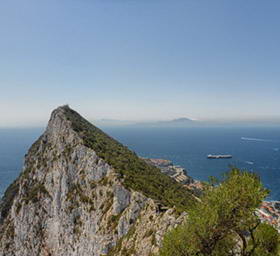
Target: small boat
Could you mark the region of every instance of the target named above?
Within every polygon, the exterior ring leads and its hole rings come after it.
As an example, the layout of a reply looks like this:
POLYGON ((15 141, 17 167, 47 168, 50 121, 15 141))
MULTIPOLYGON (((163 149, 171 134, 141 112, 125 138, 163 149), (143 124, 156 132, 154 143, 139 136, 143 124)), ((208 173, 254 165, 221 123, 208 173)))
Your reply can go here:
POLYGON ((214 155, 210 154, 206 157, 209 159, 227 159, 232 158, 232 155, 214 155))

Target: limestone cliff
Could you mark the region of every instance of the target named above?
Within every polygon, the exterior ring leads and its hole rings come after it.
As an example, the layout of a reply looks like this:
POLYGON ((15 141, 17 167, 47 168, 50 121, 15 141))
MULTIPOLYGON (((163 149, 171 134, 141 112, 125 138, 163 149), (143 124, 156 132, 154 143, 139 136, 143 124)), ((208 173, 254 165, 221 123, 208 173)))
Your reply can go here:
POLYGON ((157 252, 164 234, 166 230, 183 221, 185 215, 184 210, 194 202, 192 194, 170 178, 160 172, 157 168, 150 166, 125 147, 105 134, 100 130, 89 123, 78 114, 67 106, 62 106, 53 111, 47 129, 39 139, 33 144, 25 158, 24 168, 17 180, 8 188, 0 204, 0 256, 67 256, 132 255, 147 256, 157 252))

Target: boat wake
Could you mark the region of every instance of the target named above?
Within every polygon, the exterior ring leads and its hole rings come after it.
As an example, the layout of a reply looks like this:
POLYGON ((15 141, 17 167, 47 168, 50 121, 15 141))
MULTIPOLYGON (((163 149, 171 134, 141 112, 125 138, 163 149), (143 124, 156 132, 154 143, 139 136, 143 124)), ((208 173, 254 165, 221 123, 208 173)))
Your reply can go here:
POLYGON ((241 140, 250 141, 265 142, 273 142, 273 140, 264 139, 256 138, 245 137, 241 137, 241 140))
POLYGON ((253 165, 254 163, 255 162, 249 161, 245 161, 246 164, 253 165))

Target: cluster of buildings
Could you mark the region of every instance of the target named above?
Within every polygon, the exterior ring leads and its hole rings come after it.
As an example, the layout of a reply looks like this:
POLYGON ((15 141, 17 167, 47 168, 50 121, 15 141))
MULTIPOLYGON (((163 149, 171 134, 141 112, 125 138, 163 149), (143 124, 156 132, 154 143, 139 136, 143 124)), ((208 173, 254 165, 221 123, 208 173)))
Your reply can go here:
MULTIPOLYGON (((169 176, 178 182, 182 184, 187 188, 192 190, 199 195, 203 189, 203 184, 199 181, 195 180, 191 177, 187 175, 187 171, 183 168, 177 165, 173 165, 172 161, 164 159, 157 159, 143 158, 147 163, 157 167, 161 170, 161 172, 169 176)), ((264 201, 261 206, 256 212, 261 221, 268 223, 272 225, 280 232, 280 201, 264 201)))
POLYGON ((201 182, 193 179, 192 177, 188 176, 186 169, 185 169, 178 165, 174 165, 171 160, 161 159, 153 159, 143 158, 147 163, 155 166, 161 170, 161 172, 169 176, 175 180, 179 183, 180 183, 187 188, 193 191, 194 191, 195 194, 200 195, 202 190, 203 190, 203 186, 201 182))
POLYGON ((152 165, 155 166, 161 170, 161 172, 169 176, 178 182, 184 185, 188 185, 194 182, 194 181, 191 177, 187 175, 187 171, 183 168, 182 167, 177 165, 173 165, 172 161, 163 159, 152 159, 144 158, 144 159, 147 163, 152 165))
POLYGON ((280 201, 264 201, 261 206, 257 211, 257 214, 262 221, 265 222, 269 223, 272 225, 280 232, 280 201))

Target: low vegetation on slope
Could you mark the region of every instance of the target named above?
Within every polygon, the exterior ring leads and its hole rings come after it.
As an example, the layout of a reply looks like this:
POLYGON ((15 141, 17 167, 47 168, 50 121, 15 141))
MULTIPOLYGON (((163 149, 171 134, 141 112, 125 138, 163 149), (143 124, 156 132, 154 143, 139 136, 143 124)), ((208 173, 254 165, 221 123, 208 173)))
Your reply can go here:
POLYGON ((7 189, 0 203, 0 224, 2 224, 2 223, 7 216, 12 206, 14 199, 14 198, 18 192, 19 188, 18 180, 15 180, 7 189))
POLYGON ((171 207, 175 206, 177 210, 182 211, 194 204, 194 200, 192 194, 187 190, 168 176, 161 173, 160 170, 155 167, 149 165, 126 147, 121 144, 90 123, 73 110, 66 106, 65 105, 64 111, 67 118, 71 123, 73 128, 83 140, 86 147, 92 148, 96 152, 98 156, 102 158, 115 169, 118 174, 124 179, 124 185, 128 188, 141 192, 147 196, 156 200, 157 200, 164 205, 171 207))
POLYGON ((208 255, 213 256, 275 256, 279 255, 279 233, 271 226, 261 222, 254 212, 269 193, 262 185, 259 179, 255 174, 238 170, 234 168, 228 174, 224 180, 217 186, 210 186, 202 198, 202 203, 194 206, 189 212, 188 218, 185 224, 179 226, 171 231, 165 236, 162 249, 159 256, 204 256, 208 255))

